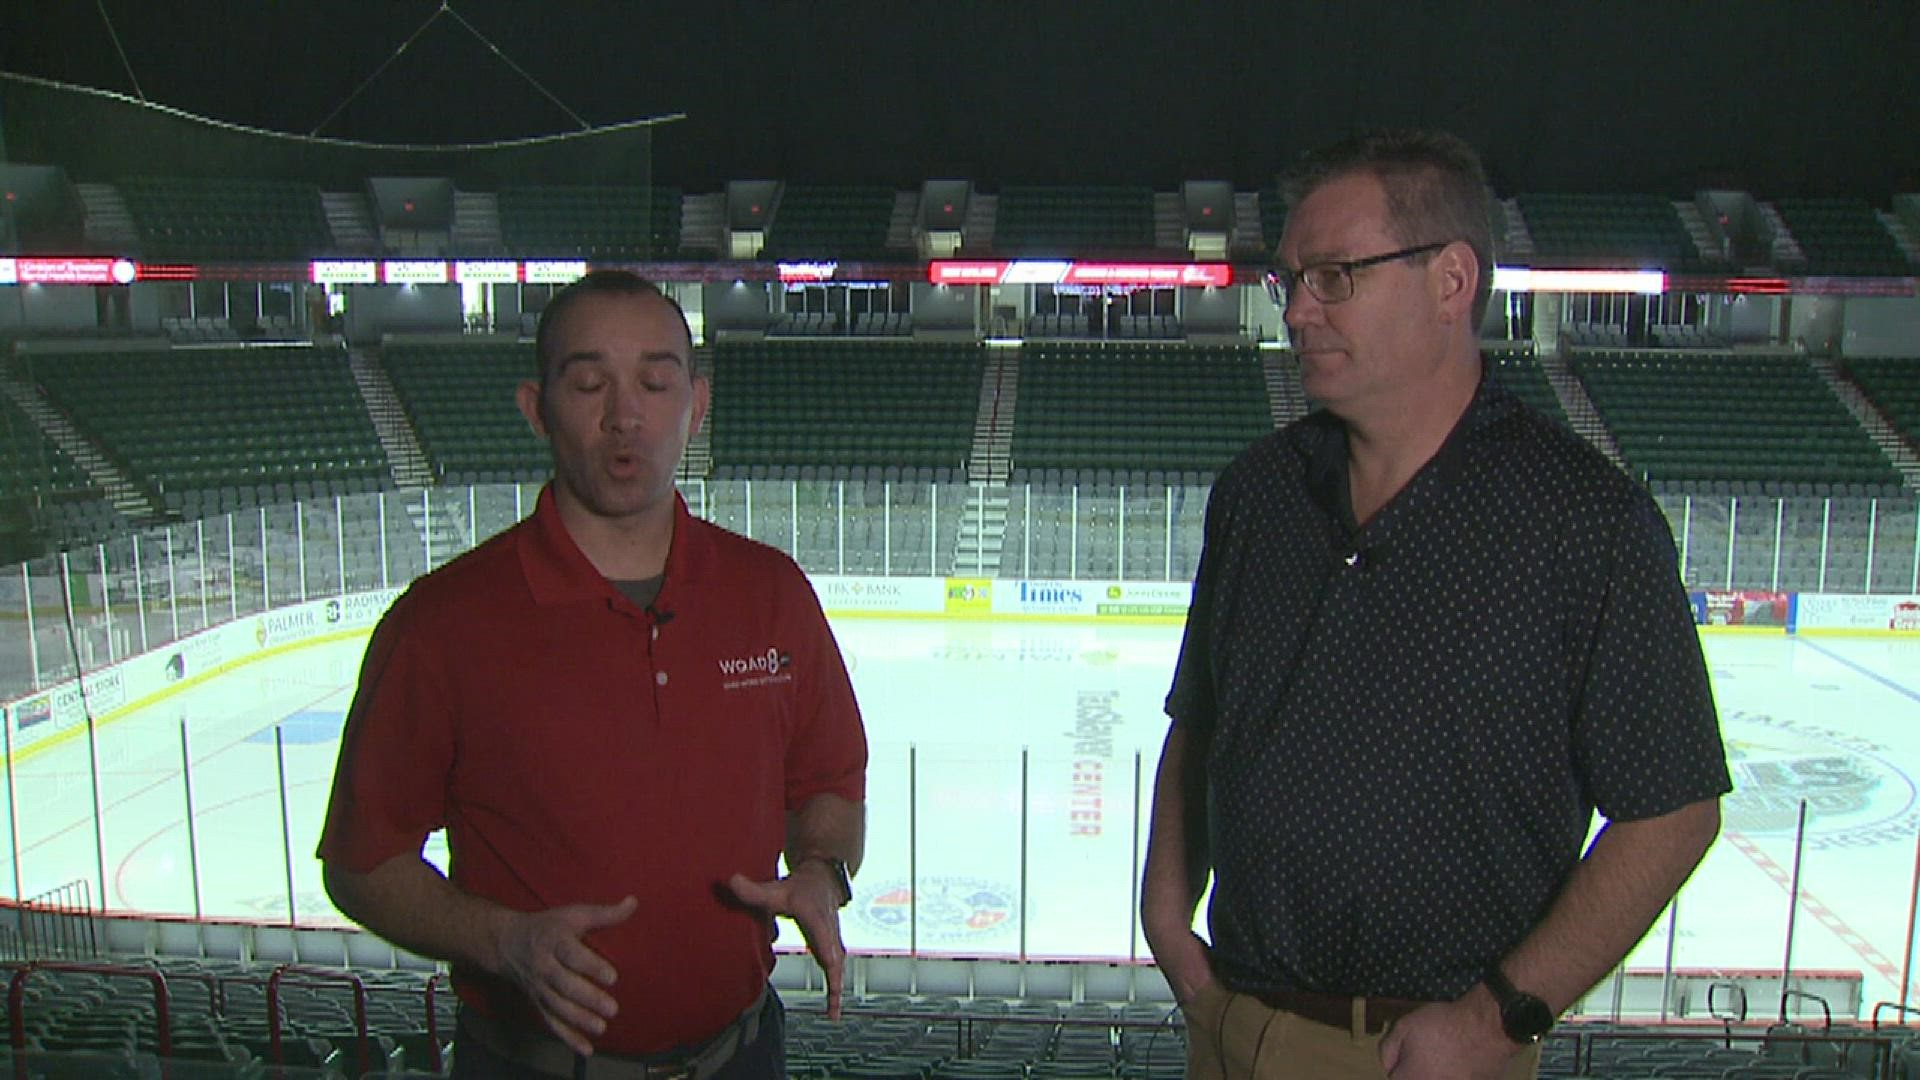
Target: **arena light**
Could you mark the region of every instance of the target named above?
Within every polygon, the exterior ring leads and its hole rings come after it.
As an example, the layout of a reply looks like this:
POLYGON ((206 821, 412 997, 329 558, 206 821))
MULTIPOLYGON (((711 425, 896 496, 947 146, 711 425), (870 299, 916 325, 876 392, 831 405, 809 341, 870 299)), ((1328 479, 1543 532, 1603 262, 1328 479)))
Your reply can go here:
POLYGON ((449 265, 443 260, 388 260, 381 265, 381 277, 385 284, 446 284, 449 279, 449 265))
POLYGON ((1656 295, 1666 292, 1666 275, 1663 271, 1568 270, 1496 267, 1493 276, 1493 290, 1509 293, 1625 293, 1656 295))
POLYGON ((512 284, 518 282, 520 269, 518 262, 507 260, 464 260, 456 262, 454 271, 456 280, 462 284, 512 284))
POLYGON ((370 285, 378 283, 378 264, 371 260, 316 260, 310 264, 310 279, 314 284, 331 285, 362 284, 370 285))
POLYGON ((544 284, 565 285, 586 275, 588 265, 582 260, 538 260, 525 262, 525 281, 530 284, 544 284))

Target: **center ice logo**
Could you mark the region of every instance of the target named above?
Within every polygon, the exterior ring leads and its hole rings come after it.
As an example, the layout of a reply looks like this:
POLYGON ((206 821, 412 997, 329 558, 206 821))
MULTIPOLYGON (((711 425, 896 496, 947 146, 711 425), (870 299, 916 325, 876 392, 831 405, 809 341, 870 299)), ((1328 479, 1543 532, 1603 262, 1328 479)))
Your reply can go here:
POLYGON ((920 877, 917 890, 904 881, 884 882, 857 907, 857 918, 871 929, 899 935, 904 939, 910 932, 920 943, 955 944, 982 947, 1011 936, 1016 928, 1014 892, 1000 883, 968 876, 933 875, 920 877))
POLYGON ((1886 747, 1849 733, 1765 714, 1735 712, 1723 718, 1728 763, 1735 785, 1723 804, 1729 828, 1751 835, 1792 835, 1797 828, 1800 803, 1808 805, 1808 848, 1819 850, 1900 842, 1911 838, 1920 806, 1914 780, 1885 760, 1886 747))

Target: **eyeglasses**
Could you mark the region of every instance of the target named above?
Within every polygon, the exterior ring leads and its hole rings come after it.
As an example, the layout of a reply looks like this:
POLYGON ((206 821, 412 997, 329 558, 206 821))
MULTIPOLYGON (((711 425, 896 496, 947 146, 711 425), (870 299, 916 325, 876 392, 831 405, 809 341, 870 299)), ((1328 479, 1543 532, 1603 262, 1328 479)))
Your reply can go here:
POLYGON ((1356 291, 1352 272, 1385 263, 1435 252, 1447 246, 1449 241, 1423 244, 1357 260, 1313 263, 1296 271, 1277 266, 1265 274, 1267 290, 1274 305, 1284 306, 1291 300, 1298 285, 1303 284, 1312 295, 1323 304, 1336 304, 1350 299, 1356 291))

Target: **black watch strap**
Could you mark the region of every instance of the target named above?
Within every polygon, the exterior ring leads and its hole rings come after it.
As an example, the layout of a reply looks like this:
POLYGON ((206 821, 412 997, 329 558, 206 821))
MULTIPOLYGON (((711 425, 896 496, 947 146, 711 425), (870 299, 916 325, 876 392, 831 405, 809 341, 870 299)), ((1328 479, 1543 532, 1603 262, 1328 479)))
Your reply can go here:
POLYGON ((836 906, 843 909, 852 901, 853 893, 850 876, 846 862, 840 858, 824 855, 808 855, 799 860, 800 863, 816 861, 826 866, 833 877, 839 890, 839 897, 836 906))
POLYGON ((1496 965, 1485 973, 1482 980, 1488 987, 1498 1005, 1503 1031, 1511 1041, 1524 1045, 1536 1043, 1552 1029, 1556 1020, 1551 1009, 1539 996, 1518 989, 1496 965))

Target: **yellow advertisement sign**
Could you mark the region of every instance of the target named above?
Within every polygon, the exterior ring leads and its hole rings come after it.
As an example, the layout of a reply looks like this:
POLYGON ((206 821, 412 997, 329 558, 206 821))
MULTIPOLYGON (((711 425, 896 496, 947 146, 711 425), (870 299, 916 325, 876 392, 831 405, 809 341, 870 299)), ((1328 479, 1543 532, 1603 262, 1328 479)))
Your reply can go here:
POLYGON ((986 616, 992 614, 992 580, 985 578, 947 578, 945 589, 945 613, 949 615, 969 615, 986 616))

